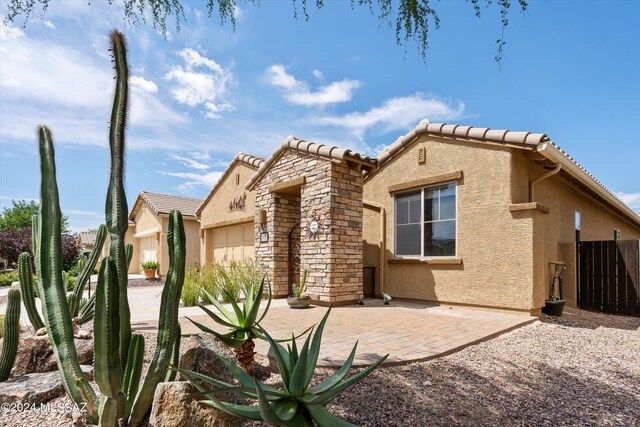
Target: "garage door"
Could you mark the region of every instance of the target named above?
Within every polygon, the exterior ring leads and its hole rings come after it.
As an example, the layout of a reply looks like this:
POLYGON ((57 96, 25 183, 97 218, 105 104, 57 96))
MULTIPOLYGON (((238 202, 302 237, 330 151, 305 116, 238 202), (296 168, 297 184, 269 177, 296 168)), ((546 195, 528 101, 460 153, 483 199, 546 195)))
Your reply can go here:
POLYGON ((247 258, 254 258, 254 229, 253 224, 246 224, 248 225, 234 226, 216 229, 213 232, 212 252, 215 260, 222 261, 241 260, 247 258))
POLYGON ((151 261, 157 261, 157 241, 154 235, 149 237, 139 238, 140 249, 139 256, 140 263, 151 261))

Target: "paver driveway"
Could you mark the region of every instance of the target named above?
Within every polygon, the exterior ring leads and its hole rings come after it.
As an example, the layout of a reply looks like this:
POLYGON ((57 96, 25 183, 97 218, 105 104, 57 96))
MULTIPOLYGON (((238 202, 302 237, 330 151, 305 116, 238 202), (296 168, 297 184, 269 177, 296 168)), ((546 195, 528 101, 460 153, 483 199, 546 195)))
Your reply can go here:
MULTIPOLYGON (((416 303, 393 301, 387 307, 379 300, 365 300, 365 306, 357 305, 333 308, 323 335, 319 366, 339 366, 346 360, 355 342, 359 342, 354 366, 367 365, 386 354, 391 354, 385 363, 398 364, 428 359, 451 353, 465 347, 490 338, 534 321, 536 318, 525 315, 447 306, 434 306, 416 303)), ((274 338, 289 338, 292 332, 298 334, 310 326, 319 323, 328 308, 315 306, 302 310, 289 309, 285 300, 274 300, 267 316, 263 321, 263 325, 274 338)), ((181 310, 182 333, 194 333, 200 331, 183 316, 187 316, 220 332, 225 332, 224 328, 216 324, 197 308, 189 308, 188 313, 181 310)), ((266 356, 268 349, 267 344, 257 339, 256 351, 266 356)), ((134 327, 148 329, 156 322, 134 323, 134 327)))

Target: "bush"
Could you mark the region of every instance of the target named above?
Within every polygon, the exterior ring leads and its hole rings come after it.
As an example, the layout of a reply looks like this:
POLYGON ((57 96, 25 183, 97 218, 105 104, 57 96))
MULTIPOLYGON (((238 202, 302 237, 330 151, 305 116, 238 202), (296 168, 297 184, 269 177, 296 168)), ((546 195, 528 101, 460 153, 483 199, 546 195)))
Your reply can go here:
POLYGON ((19 280, 19 275, 17 271, 11 271, 13 272, 0 273, 0 287, 6 287, 11 286, 12 282, 20 281, 19 280))
POLYGON ((201 290, 200 283, 200 278, 201 276, 199 266, 188 267, 185 273, 185 277, 181 297, 181 301, 185 307, 194 306, 199 302, 201 290))

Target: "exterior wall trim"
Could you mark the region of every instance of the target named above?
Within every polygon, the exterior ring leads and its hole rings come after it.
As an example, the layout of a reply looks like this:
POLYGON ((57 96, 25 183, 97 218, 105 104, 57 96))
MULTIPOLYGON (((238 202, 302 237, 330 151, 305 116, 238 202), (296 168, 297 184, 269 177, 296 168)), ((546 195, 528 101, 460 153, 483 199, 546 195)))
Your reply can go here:
POLYGON ((462 179, 463 177, 463 170, 457 170, 449 173, 433 176, 423 178, 402 183, 389 186, 388 188, 388 192, 391 193, 402 191, 414 188, 427 186, 462 179))
POLYGON ((537 202, 530 202, 528 203, 524 203, 510 204, 509 207, 510 211, 513 212, 520 211, 535 210, 539 211, 545 214, 549 214, 550 210, 549 208, 542 204, 537 202))
POLYGON ((301 186, 306 184, 306 177, 302 176, 294 179, 283 182, 281 182, 268 186, 268 193, 287 193, 292 190, 298 190, 301 186))
POLYGON ((463 264, 462 258, 436 258, 430 259, 408 258, 395 258, 389 258, 388 261, 389 264, 419 264, 442 265, 459 265, 463 264))
POLYGON ((151 236, 157 233, 161 233, 161 229, 159 228, 155 228, 153 229, 147 230, 132 234, 134 238, 139 238, 151 236))

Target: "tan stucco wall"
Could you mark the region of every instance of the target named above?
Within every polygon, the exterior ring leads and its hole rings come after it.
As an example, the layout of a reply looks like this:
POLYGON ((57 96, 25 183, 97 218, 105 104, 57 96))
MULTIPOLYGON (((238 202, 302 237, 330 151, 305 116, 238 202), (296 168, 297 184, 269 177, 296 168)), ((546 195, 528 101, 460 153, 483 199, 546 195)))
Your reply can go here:
MULTIPOLYGON (((384 292, 396 297, 506 308, 526 311, 535 309, 532 287, 535 273, 533 260, 534 246, 534 223, 539 220, 537 212, 510 212, 512 202, 511 173, 513 149, 468 142, 445 141, 431 136, 423 135, 364 182, 364 201, 382 204, 386 212, 384 292), (457 181, 457 260, 461 264, 439 265, 422 262, 418 264, 400 264, 387 262, 394 257, 394 196, 388 192, 388 187, 421 178, 447 174, 462 170, 463 177, 457 181), (426 163, 418 164, 418 150, 421 146, 426 148, 426 163)), ((379 245, 380 214, 369 209, 364 210, 364 265, 379 267, 377 249, 379 245)))
MULTIPOLYGON (((183 217, 183 222, 185 231, 186 247, 186 255, 185 266, 192 266, 200 261, 200 223, 194 219, 188 219, 183 217)), ((158 249, 158 262, 160 263, 159 274, 162 276, 166 276, 169 266, 168 243, 167 245, 168 226, 169 220, 168 216, 163 215, 159 218, 162 222, 162 230, 160 237, 158 249)))
MULTIPOLYGON (((536 283, 537 303, 546 299, 551 283, 552 273, 548 261, 567 261, 567 268, 563 274, 563 283, 564 297, 568 305, 576 306, 575 247, 575 212, 579 210, 581 219, 581 241, 600 240, 613 240, 613 228, 621 230, 622 239, 640 239, 640 228, 609 207, 593 198, 586 192, 571 184, 562 173, 535 183, 534 201, 541 203, 549 209, 549 214, 544 215, 538 231, 544 234, 544 242, 537 260, 543 267, 542 281, 536 283)), ((537 178, 549 170, 543 166, 525 158, 521 152, 514 159, 514 194, 524 200, 529 198, 529 180, 537 178)))
POLYGON ((232 166, 229 172, 218 185, 214 193, 204 206, 200 214, 200 223, 203 230, 200 240, 200 263, 205 264, 211 262, 213 258, 210 249, 213 233, 212 228, 237 224, 246 223, 252 219, 254 215, 255 201, 255 192, 247 190, 244 187, 252 175, 256 172, 255 168, 250 167, 244 163, 236 161, 235 165, 232 166), (230 202, 246 194, 245 206, 245 210, 230 210, 229 207, 230 202), (239 175, 238 183, 236 183, 236 175, 239 175))
MULTIPOLYGON (((135 241, 136 239, 132 236, 135 232, 135 225, 130 224, 125 234, 125 244, 131 243, 133 246, 133 254, 131 262, 129 266, 128 273, 131 274, 136 274, 140 272, 139 251, 135 241)), ((110 243, 110 238, 108 233, 107 233, 101 254, 101 258, 107 257, 109 253, 110 243)), ((98 268, 101 261, 97 265, 98 268)))

